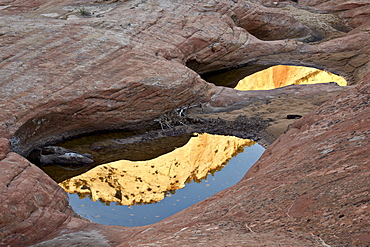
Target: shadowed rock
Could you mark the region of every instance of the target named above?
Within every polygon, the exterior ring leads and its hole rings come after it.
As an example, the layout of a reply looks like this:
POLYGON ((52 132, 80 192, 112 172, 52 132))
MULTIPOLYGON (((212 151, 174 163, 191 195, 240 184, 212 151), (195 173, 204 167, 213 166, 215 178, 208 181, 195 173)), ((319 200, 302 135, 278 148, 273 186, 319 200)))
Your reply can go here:
POLYGON ((93 163, 92 156, 89 154, 81 154, 62 147, 54 146, 48 146, 36 149, 32 151, 29 157, 31 161, 36 164, 43 165, 47 165, 54 164, 68 166, 78 166, 87 165, 93 163))

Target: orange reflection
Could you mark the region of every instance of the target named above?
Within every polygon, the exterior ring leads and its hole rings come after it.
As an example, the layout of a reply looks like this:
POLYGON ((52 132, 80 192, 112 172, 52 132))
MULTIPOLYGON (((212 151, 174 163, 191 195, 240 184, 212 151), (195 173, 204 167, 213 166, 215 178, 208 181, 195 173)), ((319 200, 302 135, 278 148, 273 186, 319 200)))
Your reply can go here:
POLYGON ((192 137, 186 145, 166 154, 151 160, 143 161, 134 161, 122 160, 101 165, 94 168, 83 174, 64 181, 59 184, 62 187, 69 193, 79 193, 81 196, 88 195, 95 201, 100 199, 105 202, 115 202, 125 205, 132 205, 138 203, 148 203, 157 202, 163 199, 168 192, 179 189, 184 187, 186 182, 190 180, 198 180, 206 177, 209 172, 221 167, 243 147, 253 145, 253 141, 230 136, 211 135, 205 133, 192 137))
POLYGON ((346 80, 339 76, 326 71, 321 70, 313 68, 300 66, 295 66, 277 65, 261 71, 246 77, 244 79, 240 80, 235 89, 243 91, 250 90, 267 90, 282 87, 289 85, 296 84, 309 84, 324 83, 335 82, 341 86, 346 86, 347 84, 346 80))

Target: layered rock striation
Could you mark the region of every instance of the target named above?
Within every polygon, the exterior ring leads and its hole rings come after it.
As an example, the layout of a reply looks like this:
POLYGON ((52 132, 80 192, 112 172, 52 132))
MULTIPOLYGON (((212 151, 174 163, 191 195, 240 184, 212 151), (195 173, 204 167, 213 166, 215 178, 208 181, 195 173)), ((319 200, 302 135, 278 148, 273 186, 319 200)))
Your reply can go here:
POLYGON ((279 244, 289 246, 365 246, 369 244, 369 158, 367 145, 369 141, 370 35, 370 3, 361 0, 275 1, 266 0, 234 1, 143 1, 139 0, 117 1, 34 1, 14 0, 0 3, 0 158, 1 168, 0 200, 0 246, 24 246, 35 244, 42 246, 53 246, 82 244, 100 246, 178 246, 227 245, 242 246, 279 244), (310 66, 332 72, 345 77, 350 85, 340 94, 293 124, 286 133, 276 140, 240 183, 155 225, 130 228, 93 224, 77 217, 69 207, 67 196, 61 188, 37 167, 24 158, 32 149, 70 137, 100 130, 135 129, 158 126, 153 119, 179 107, 201 103, 220 112, 241 102, 244 108, 251 103, 284 92, 275 90, 264 92, 241 92, 208 84, 197 74, 244 66, 270 66, 279 64, 310 66))

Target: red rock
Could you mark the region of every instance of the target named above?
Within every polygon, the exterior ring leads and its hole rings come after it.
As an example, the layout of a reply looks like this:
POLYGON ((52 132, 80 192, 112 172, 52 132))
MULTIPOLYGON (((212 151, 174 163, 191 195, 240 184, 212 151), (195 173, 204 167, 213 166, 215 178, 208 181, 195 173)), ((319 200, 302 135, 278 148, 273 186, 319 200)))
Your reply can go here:
POLYGON ((4 159, 6 156, 10 151, 10 143, 7 139, 3 138, 0 138, 0 160, 4 159))
MULTIPOLYGON (((54 232, 54 230, 70 221, 72 216, 77 217, 68 204, 68 198, 65 192, 43 172, 36 166, 17 154, 11 152, 0 163, 2 168, 0 172, 1 180, 0 186, 2 191, 1 196, 2 203, 0 207, 1 229, 1 245, 26 245, 34 242, 54 232)), ((79 220, 81 226, 85 223, 81 220, 79 220)))
MULTIPOLYGON (((133 1, 94 4, 89 1, 19 1, 3 3, 0 7, 0 57, 0 158, 1 168, 0 192, 1 246, 23 246, 42 242, 39 246, 75 245, 83 243, 87 245, 138 246, 151 245, 164 246, 210 245, 221 246, 281 245, 290 246, 321 246, 325 244, 340 246, 365 246, 369 244, 369 153, 369 114, 370 56, 368 1, 313 1, 299 0, 298 5, 321 12, 332 11, 353 30, 330 31, 314 43, 305 43, 316 35, 317 26, 299 20, 290 13, 279 8, 291 4, 286 1, 219 1, 215 2, 191 1, 184 3, 160 1, 150 1, 139 4, 133 1), (288 131, 272 144, 239 184, 154 225, 130 228, 93 224, 78 218, 69 207, 67 197, 61 188, 38 168, 23 158, 33 147, 79 134, 100 130, 140 127, 156 123, 150 121, 164 113, 184 105, 210 102, 216 98, 222 107, 244 100, 239 92, 210 85, 184 64, 201 73, 249 64, 266 65, 284 64, 312 66, 345 76, 357 88, 349 87, 348 91, 293 123, 288 131), (83 18, 69 12, 84 6, 88 9, 98 5, 104 17, 83 18), (12 144, 12 150, 19 153, 9 152, 8 139, 12 144), (50 18, 54 14, 68 20, 50 18), (113 7, 105 12, 102 6, 113 7)), ((326 20, 327 14, 317 15, 321 22, 330 25, 326 20)))

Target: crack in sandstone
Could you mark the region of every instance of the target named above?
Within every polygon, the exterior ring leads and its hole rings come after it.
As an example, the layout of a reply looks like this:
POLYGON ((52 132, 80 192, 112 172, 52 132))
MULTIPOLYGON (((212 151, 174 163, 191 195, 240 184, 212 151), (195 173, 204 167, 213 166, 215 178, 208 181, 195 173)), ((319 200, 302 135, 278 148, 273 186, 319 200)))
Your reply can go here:
POLYGON ((13 177, 6 185, 7 188, 8 186, 8 189, 11 185, 11 183, 18 179, 18 178, 27 168, 26 166, 24 169, 14 176, 13 177))

